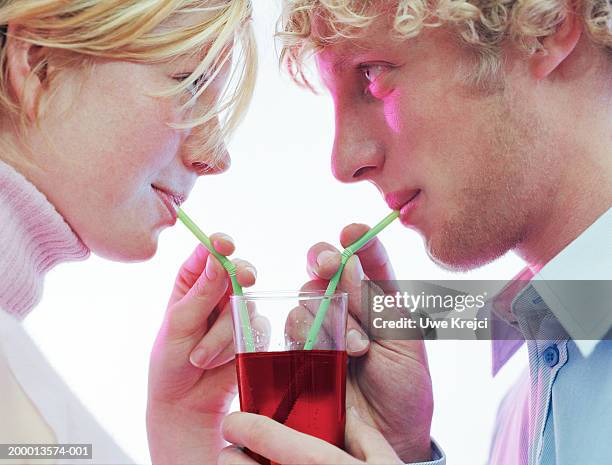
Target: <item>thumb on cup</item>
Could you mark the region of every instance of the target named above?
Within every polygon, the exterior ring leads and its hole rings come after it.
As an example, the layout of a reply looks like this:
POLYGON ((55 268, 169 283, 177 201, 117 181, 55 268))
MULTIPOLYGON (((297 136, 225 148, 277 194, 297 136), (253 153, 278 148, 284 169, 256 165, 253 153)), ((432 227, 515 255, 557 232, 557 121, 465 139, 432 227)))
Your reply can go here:
MULTIPOLYGON (((349 327, 352 325, 349 325, 346 338, 346 346, 348 355, 353 357, 357 357, 363 355, 368 351, 370 342, 368 336, 364 334, 361 330, 354 327, 349 327)), ((358 324, 354 323, 358 326, 358 324)))

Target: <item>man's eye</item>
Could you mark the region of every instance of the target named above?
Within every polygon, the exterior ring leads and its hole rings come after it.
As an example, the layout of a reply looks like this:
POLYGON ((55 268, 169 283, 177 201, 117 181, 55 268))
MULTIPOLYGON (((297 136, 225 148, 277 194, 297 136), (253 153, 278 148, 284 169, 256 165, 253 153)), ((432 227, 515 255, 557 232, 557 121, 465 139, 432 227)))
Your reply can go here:
POLYGON ((374 64, 375 65, 365 65, 361 68, 364 76, 370 83, 375 81, 385 70, 387 66, 374 64))

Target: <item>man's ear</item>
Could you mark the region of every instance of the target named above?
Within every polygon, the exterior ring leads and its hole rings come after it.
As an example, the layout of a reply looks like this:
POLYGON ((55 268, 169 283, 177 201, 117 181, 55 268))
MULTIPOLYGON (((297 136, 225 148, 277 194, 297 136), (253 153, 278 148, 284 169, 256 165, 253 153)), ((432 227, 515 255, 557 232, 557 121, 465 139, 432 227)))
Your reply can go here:
POLYGON ((6 52, 6 71, 11 93, 16 102, 30 121, 33 121, 36 115, 37 100, 47 83, 47 68, 45 48, 19 39, 19 27, 9 23, 5 44, 6 52))
POLYGON ((541 49, 536 52, 529 60, 530 71, 532 76, 538 80, 544 79, 552 73, 572 52, 580 39, 582 32, 582 24, 579 17, 571 10, 565 20, 561 23, 556 32, 544 38, 541 49))

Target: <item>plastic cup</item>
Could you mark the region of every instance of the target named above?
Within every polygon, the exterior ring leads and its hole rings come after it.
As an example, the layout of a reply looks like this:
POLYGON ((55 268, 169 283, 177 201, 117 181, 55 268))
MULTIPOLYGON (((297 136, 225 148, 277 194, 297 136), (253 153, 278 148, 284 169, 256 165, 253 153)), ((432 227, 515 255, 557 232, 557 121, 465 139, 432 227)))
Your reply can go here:
MULTIPOLYGON (((287 291, 283 292, 257 292, 231 297, 238 384, 241 410, 267 416, 296 430, 325 440, 339 447, 344 447, 347 354, 345 345, 347 318, 347 293, 338 292, 328 297, 324 296, 324 292, 287 291), (269 331, 263 332, 254 331, 255 352, 247 351, 245 328, 240 322, 240 310, 245 304, 250 311, 266 318, 270 325, 269 331), (312 349, 304 350, 308 333, 323 299, 329 299, 329 306, 317 337, 312 349)), ((275 463, 247 449, 247 454, 260 464, 271 465, 275 463)))

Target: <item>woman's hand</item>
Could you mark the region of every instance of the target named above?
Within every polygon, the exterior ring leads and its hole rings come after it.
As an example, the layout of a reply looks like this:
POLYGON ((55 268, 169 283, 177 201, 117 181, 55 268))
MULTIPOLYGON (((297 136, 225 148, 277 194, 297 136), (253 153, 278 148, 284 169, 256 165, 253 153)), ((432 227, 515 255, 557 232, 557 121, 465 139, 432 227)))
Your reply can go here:
MULTIPOLYGON (((234 358, 232 320, 228 295, 232 292, 230 282, 226 272, 217 259, 199 244, 179 271, 163 322, 155 342, 150 360, 147 426, 151 456, 154 464, 213 464, 224 443, 220 431, 221 422, 237 392, 234 358)), ((237 277, 240 284, 247 287, 255 283, 256 271, 247 261, 233 260, 237 267, 237 277)), ((232 241, 227 235, 215 234, 211 238, 217 252, 229 256, 235 249, 232 241)), ((251 314, 251 324, 255 329, 265 332, 267 323, 264 318, 251 314)))
POLYGON ((258 465, 255 461, 246 455, 238 446, 243 446, 277 463, 308 465, 332 464, 337 465, 363 465, 367 464, 388 465, 403 464, 382 434, 358 415, 355 409, 349 409, 346 418, 345 440, 346 452, 322 440, 296 431, 264 416, 247 413, 235 412, 226 417, 223 423, 223 434, 226 440, 235 444, 222 450, 217 465, 258 465))

